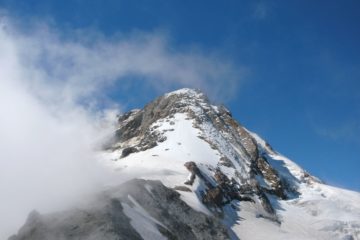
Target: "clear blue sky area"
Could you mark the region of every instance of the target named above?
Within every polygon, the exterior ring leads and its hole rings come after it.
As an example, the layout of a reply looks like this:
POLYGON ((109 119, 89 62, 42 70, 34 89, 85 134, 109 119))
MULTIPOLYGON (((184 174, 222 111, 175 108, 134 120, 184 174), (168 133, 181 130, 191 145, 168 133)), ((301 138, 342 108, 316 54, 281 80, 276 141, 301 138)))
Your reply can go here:
MULTIPOLYGON (((52 0, 24 1, 10 0, 0 0, 0 8, 6 9, 19 19, 38 18, 50 19, 60 28, 93 28, 105 35, 112 35, 118 32, 127 33, 135 30, 148 31, 165 31, 170 36, 172 47, 178 51, 185 47, 194 46, 205 51, 217 51, 232 61, 234 65, 248 68, 246 80, 240 86, 235 96, 224 103, 232 110, 234 117, 248 128, 264 137, 273 147, 296 162, 314 175, 333 185, 360 191, 360 21, 360 1, 356 0, 320 0, 316 1, 304 0, 274 1, 224 1, 214 0, 198 1, 181 0, 177 1, 165 0, 105 0, 101 1, 87 0, 62 1, 52 0)), ((141 81, 134 81, 125 91, 123 87, 111 92, 114 99, 127 102, 127 108, 141 107, 159 93, 154 91, 134 98, 138 89, 146 88, 141 81)))

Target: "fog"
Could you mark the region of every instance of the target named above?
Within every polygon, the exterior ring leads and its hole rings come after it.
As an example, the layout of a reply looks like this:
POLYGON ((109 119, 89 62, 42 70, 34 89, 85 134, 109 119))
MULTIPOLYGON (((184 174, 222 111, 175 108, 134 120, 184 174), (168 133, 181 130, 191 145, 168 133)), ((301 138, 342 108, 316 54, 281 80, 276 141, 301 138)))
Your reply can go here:
MULTIPOLYGON (((106 96, 106 91, 113 86, 121 84, 122 79, 131 74, 144 75, 151 85, 160 92, 175 85, 201 88, 218 95, 225 92, 224 85, 229 89, 237 89, 237 77, 239 72, 225 61, 220 62, 211 55, 205 55, 200 52, 189 50, 181 53, 173 51, 162 33, 133 33, 128 36, 107 38, 100 33, 78 30, 65 34, 55 28, 40 22, 34 23, 30 29, 25 29, 6 15, 0 19, 0 195, 1 199, 0 210, 0 239, 6 239, 9 235, 14 234, 25 221, 27 215, 33 208, 43 213, 62 209, 100 189, 106 184, 114 180, 112 174, 94 158, 100 146, 114 131, 116 116, 122 109, 121 103, 112 103, 110 98, 105 106, 103 100, 106 96), (225 82, 217 81, 222 76, 225 82)), ((227 92, 226 96, 235 94, 227 92)))
MULTIPOLYGON (((61 209, 82 196, 91 193, 103 185, 106 177, 105 169, 98 165, 94 156, 94 152, 99 142, 111 133, 113 125, 105 120, 111 116, 110 111, 104 111, 94 112, 87 108, 68 102, 50 104, 54 99, 39 99, 39 95, 43 91, 54 91, 51 85, 39 84, 33 90, 29 84, 34 80, 29 74, 29 69, 21 63, 16 51, 18 50, 9 37, 2 31, 0 35, 0 170, 0 194, 1 198, 0 211, 0 239, 6 239, 11 234, 15 233, 18 227, 23 224, 29 211, 36 209, 43 212, 61 209)), ((38 74, 34 70, 31 74, 38 74)))

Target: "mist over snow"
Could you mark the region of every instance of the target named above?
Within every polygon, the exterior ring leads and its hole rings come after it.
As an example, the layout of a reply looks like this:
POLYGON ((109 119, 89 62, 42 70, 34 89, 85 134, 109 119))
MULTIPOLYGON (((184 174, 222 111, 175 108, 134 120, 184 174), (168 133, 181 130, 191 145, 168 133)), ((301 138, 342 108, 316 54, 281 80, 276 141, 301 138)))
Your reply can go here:
POLYGON ((213 95, 230 97, 237 90, 239 71, 225 61, 219 61, 216 57, 189 50, 181 53, 173 51, 162 34, 146 33, 135 33, 125 38, 109 39, 96 32, 73 31, 70 37, 43 23, 38 22, 31 27, 26 29, 7 15, 0 20, 0 191, 1 195, 0 214, 0 238, 3 239, 14 233, 24 222, 28 213, 34 209, 44 212, 61 209, 89 194, 98 190, 111 179, 109 172, 98 164, 94 154, 105 139, 110 136, 114 129, 115 116, 121 109, 121 105, 112 103, 110 99, 106 99, 106 90, 118 84, 127 76, 136 75, 145 76, 149 84, 160 91, 176 86, 187 86, 201 88, 213 95))
MULTIPOLYGON (((112 115, 110 110, 95 112, 76 103, 38 97, 43 92, 57 92, 50 83, 41 78, 34 78, 35 75, 41 74, 41 69, 32 68, 21 62, 17 47, 11 38, 1 29, 0 38, 0 136, 0 190, 1 194, 0 215, 0 238, 5 239, 11 234, 24 222, 28 213, 33 209, 41 211, 49 211, 62 208, 85 195, 94 191, 104 184, 106 174, 94 159, 94 152, 99 142, 112 132, 112 125, 105 120, 112 115), (31 83, 36 80, 44 81, 31 88, 31 83)), ((115 116, 110 118, 114 120, 115 116)))

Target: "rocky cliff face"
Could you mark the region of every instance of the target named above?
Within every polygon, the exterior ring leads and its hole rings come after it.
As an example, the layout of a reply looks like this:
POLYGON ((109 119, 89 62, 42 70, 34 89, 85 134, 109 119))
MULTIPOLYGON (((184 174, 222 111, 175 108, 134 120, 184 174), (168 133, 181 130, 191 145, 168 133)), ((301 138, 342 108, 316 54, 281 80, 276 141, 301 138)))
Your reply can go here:
POLYGON ((76 239, 240 239, 360 239, 360 194, 327 186, 285 157, 273 150, 269 144, 236 121, 225 107, 212 105, 203 93, 190 89, 182 89, 157 98, 142 109, 135 109, 118 117, 118 127, 112 140, 101 155, 101 161, 129 181, 120 186, 105 191, 87 205, 80 208, 58 213, 43 215, 33 212, 23 228, 10 240, 76 239))
POLYGON ((226 227, 217 219, 200 212, 195 211, 180 199, 180 194, 173 190, 166 187, 159 181, 150 181, 135 179, 118 186, 110 189, 98 195, 95 199, 88 202, 80 208, 74 209, 68 211, 44 215, 41 215, 35 211, 30 214, 25 225, 20 230, 18 234, 11 237, 9 240, 70 240, 74 239, 95 240, 103 239, 101 240, 158 239, 230 239, 226 227))

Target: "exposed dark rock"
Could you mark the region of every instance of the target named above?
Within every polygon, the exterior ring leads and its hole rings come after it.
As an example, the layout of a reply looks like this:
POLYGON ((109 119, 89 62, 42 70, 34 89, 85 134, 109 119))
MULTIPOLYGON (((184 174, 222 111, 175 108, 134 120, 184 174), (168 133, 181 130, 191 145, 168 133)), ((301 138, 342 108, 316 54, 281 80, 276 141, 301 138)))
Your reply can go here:
POLYGON ((269 199, 261 187, 257 185, 256 190, 257 188, 257 194, 261 203, 261 204, 266 212, 270 214, 275 216, 276 212, 271 203, 269 199))
POLYGON ((205 184, 208 188, 212 188, 214 187, 208 179, 202 174, 200 170, 197 166, 195 162, 189 161, 191 162, 186 162, 184 165, 191 174, 190 177, 190 179, 183 184, 190 185, 192 185, 193 184, 195 179, 196 179, 196 176, 200 178, 205 184))
POLYGON ((224 202, 223 199, 224 198, 224 194, 221 188, 220 187, 216 187, 214 188, 208 189, 202 199, 203 203, 208 205, 213 206, 222 207, 224 202))
POLYGON ((302 181, 308 183, 308 184, 317 183, 322 183, 324 182, 319 179, 309 174, 309 173, 305 171, 303 172, 302 181))
POLYGON ((131 184, 132 188, 128 187, 123 194, 132 196, 150 215, 159 221, 178 239, 228 239, 229 237, 225 228, 218 219, 210 217, 202 213, 197 212, 191 208, 184 202, 180 198, 180 194, 175 191, 165 187, 160 181, 153 181, 137 180, 131 184), (146 184, 148 184, 152 189, 150 194, 146 189, 146 184))
POLYGON ((219 163, 224 166, 229 167, 230 167, 234 168, 234 164, 226 157, 224 156, 220 158, 219 163))
MULTIPOLYGON (((119 122, 121 127, 116 132, 117 141, 118 139, 122 142, 132 138, 133 137, 141 131, 141 125, 143 120, 143 116, 141 112, 141 111, 133 113, 131 112, 124 114, 127 115, 132 116, 131 121, 123 121, 123 117, 119 117, 119 122)), ((129 118, 124 118, 126 119, 128 119, 129 118)))
POLYGON ((217 184, 216 187, 208 181, 194 162, 186 162, 184 165, 191 173, 190 179, 184 184, 192 185, 197 175, 204 183, 208 187, 202 195, 202 202, 210 207, 221 207, 229 203, 233 200, 244 201, 248 201, 255 202, 252 198, 248 196, 242 196, 239 185, 234 179, 230 180, 226 175, 222 173, 220 169, 215 170, 214 178, 217 184))
POLYGON ((91 207, 84 209, 74 209, 70 211, 62 212, 41 216, 42 221, 39 221, 30 216, 29 217, 26 223, 20 230, 16 236, 12 236, 11 240, 73 240, 77 239, 92 240, 98 239, 109 240, 124 240, 128 239, 141 240, 142 238, 130 224, 130 220, 124 213, 121 203, 116 199, 108 199, 100 206, 94 205, 91 207))
POLYGON ((223 205, 227 204, 234 200, 243 201, 249 201, 254 202, 254 201, 251 197, 247 196, 243 196, 242 192, 240 191, 241 189, 239 184, 233 179, 230 180, 224 173, 222 173, 220 169, 216 169, 214 176, 214 178, 218 185, 221 189, 223 193, 223 197, 227 200, 223 202, 223 205))
POLYGON ((173 190, 166 187, 159 181, 152 181, 140 180, 134 179, 118 187, 113 188, 103 193, 90 203, 86 204, 80 208, 67 211, 44 215, 36 213, 32 213, 29 217, 25 225, 19 230, 18 234, 11 237, 11 240, 94 240, 100 239, 104 240, 143 239, 137 231, 131 224, 129 217, 125 214, 124 205, 133 208, 138 204, 153 218, 160 222, 162 226, 155 224, 161 234, 169 239, 198 239, 205 240, 230 239, 226 227, 217 219, 200 212, 195 211, 180 199, 180 194, 173 190))
POLYGON ((189 180, 188 180, 183 184, 189 185, 193 185, 194 182, 196 178, 196 175, 199 174, 200 171, 199 170, 194 162, 187 162, 183 165, 188 169, 186 170, 189 170, 191 174, 189 180))
POLYGON ((122 150, 121 158, 122 158, 126 157, 132 153, 138 152, 138 150, 134 147, 128 147, 122 150))
POLYGON ((214 176, 215 179, 219 186, 220 185, 222 187, 227 187, 225 186, 230 185, 230 181, 228 177, 224 174, 222 173, 220 169, 216 169, 214 176))
POLYGON ((195 162, 189 161, 191 162, 187 162, 183 165, 187 168, 187 170, 191 172, 191 173, 198 174, 200 173, 200 171, 197 166, 195 162))
POLYGON ((284 190, 283 184, 276 170, 272 168, 268 162, 265 157, 259 157, 256 162, 256 166, 260 173, 266 180, 271 185, 271 189, 267 192, 274 194, 282 199, 286 199, 287 197, 285 193, 285 188, 284 190))

